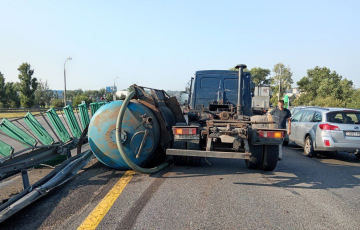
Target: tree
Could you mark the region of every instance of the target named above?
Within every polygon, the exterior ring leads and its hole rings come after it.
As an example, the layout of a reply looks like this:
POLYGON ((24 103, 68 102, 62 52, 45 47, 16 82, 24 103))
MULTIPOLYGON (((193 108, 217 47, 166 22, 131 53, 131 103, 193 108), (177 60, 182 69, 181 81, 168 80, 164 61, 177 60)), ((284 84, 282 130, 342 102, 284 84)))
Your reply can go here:
POLYGON ((264 69, 260 67, 255 67, 248 71, 251 73, 251 77, 252 83, 253 81, 256 85, 263 84, 270 84, 270 79, 267 77, 270 75, 271 71, 268 69, 264 69))
POLYGON ((5 104, 5 79, 2 73, 0 71, 0 107, 3 107, 5 104))
POLYGON ((360 109, 360 89, 356 90, 355 90, 351 98, 349 103, 347 105, 348 108, 360 109))
POLYGON ((20 85, 19 89, 20 93, 21 106, 25 108, 29 108, 33 106, 35 101, 35 95, 34 95, 36 88, 37 90, 38 83, 36 78, 32 78, 33 73, 34 75, 34 70, 29 68, 31 68, 30 64, 26 63, 24 63, 19 66, 18 70, 20 73, 18 77, 20 81, 20 85))
POLYGON ((18 94, 16 90, 15 83, 11 82, 7 82, 5 85, 5 100, 4 107, 17 108, 20 106, 20 99, 18 94))
POLYGON ((274 65, 273 71, 275 75, 274 77, 270 78, 271 88, 273 94, 271 99, 271 103, 275 105, 278 100, 279 92, 279 84, 281 84, 280 99, 282 99, 284 94, 286 93, 286 90, 291 89, 291 85, 293 84, 292 73, 290 67, 285 67, 285 65, 281 62, 274 65))
POLYGON ((63 107, 64 106, 64 102, 63 99, 62 99, 56 98, 58 99, 53 99, 51 102, 51 106, 54 107, 63 107))
POLYGON ((53 99, 54 94, 53 92, 49 87, 47 80, 44 82, 40 79, 39 78, 38 86, 35 92, 35 104, 44 107, 50 105, 51 101, 52 97, 53 99))
POLYGON ((355 91, 353 86, 353 82, 344 78, 335 71, 331 71, 328 67, 319 67, 317 66, 313 69, 307 70, 307 76, 304 77, 297 82, 299 91, 300 91, 301 95, 296 101, 296 105, 312 105, 332 107, 346 107, 347 105, 352 103, 352 99, 355 91))
POLYGON ((89 97, 84 94, 81 95, 76 95, 72 102, 72 106, 77 106, 83 102, 81 101, 86 101, 84 102, 88 105, 93 102, 91 101, 93 100, 89 99, 89 97))
MULTIPOLYGON (((256 85, 261 84, 270 84, 270 79, 267 77, 269 76, 271 71, 269 69, 265 69, 260 67, 254 67, 250 70, 246 68, 245 67, 244 72, 250 72, 251 76, 251 81, 255 83, 256 85)), ((234 68, 236 67, 233 67, 228 70, 237 71, 239 70, 234 68)))

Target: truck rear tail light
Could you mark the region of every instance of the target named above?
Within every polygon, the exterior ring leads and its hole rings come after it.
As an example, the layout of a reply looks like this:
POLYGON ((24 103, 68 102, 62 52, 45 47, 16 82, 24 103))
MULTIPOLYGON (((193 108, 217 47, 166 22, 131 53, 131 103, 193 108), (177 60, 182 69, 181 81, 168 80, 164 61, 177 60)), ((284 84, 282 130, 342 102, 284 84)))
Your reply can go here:
POLYGON ((324 123, 326 124, 320 124, 319 127, 321 130, 334 130, 338 131, 340 130, 338 126, 328 124, 324 123))
POLYGON ((326 146, 330 146, 330 141, 328 140, 324 140, 325 147, 326 146))
POLYGON ((283 132, 269 131, 259 131, 258 133, 259 137, 268 138, 282 138, 284 137, 284 133, 283 132))
POLYGON ((177 135, 190 135, 188 134, 192 135, 195 134, 193 135, 197 134, 197 129, 195 128, 173 128, 173 133, 177 135))

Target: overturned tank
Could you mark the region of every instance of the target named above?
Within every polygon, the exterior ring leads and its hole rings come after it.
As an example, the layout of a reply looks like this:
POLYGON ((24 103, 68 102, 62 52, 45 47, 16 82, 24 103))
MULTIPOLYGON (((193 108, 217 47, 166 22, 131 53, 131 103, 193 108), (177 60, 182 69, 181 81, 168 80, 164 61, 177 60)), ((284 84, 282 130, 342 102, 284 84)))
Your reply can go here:
POLYGON ((120 169, 127 169, 131 168, 125 158, 127 158, 136 165, 141 166, 145 166, 149 164, 156 158, 161 158, 165 159, 165 151, 172 141, 172 132, 171 127, 177 123, 185 122, 184 118, 182 115, 181 110, 175 97, 171 97, 162 90, 151 89, 138 86, 133 86, 134 91, 129 95, 125 101, 117 101, 109 103, 101 107, 94 115, 89 124, 88 138, 90 146, 95 156, 103 163, 111 168, 120 169), (125 110, 120 119, 119 115, 123 106, 125 110), (122 155, 122 151, 126 156, 122 155))

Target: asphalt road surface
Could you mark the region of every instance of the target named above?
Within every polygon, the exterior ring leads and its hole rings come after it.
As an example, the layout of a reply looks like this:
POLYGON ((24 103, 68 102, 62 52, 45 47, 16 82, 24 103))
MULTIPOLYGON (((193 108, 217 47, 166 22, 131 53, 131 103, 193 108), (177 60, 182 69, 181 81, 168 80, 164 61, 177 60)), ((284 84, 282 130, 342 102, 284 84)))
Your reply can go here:
MULTIPOLYGON (((300 148, 293 146, 283 147, 284 158, 273 173, 247 169, 243 160, 208 159, 211 165, 204 161, 200 167, 173 166, 153 175, 135 174, 97 227, 97 229, 285 229, 360 229, 360 161, 353 156, 343 153, 322 155, 316 158, 309 158, 302 155, 300 148)), ((0 229, 77 229, 124 174, 126 172, 109 169, 94 158, 75 178, 0 224, 0 229)))

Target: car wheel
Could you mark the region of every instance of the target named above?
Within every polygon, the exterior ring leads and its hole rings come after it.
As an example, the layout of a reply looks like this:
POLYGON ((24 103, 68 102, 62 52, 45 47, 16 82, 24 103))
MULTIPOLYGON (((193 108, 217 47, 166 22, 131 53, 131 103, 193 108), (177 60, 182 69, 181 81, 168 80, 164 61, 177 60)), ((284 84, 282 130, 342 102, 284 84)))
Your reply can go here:
POLYGON ((358 153, 356 154, 355 155, 359 160, 360 158, 360 153, 358 153))
POLYGON ((311 137, 309 136, 307 136, 305 140, 304 149, 304 155, 310 157, 311 157, 315 156, 315 152, 313 147, 313 143, 311 137))

